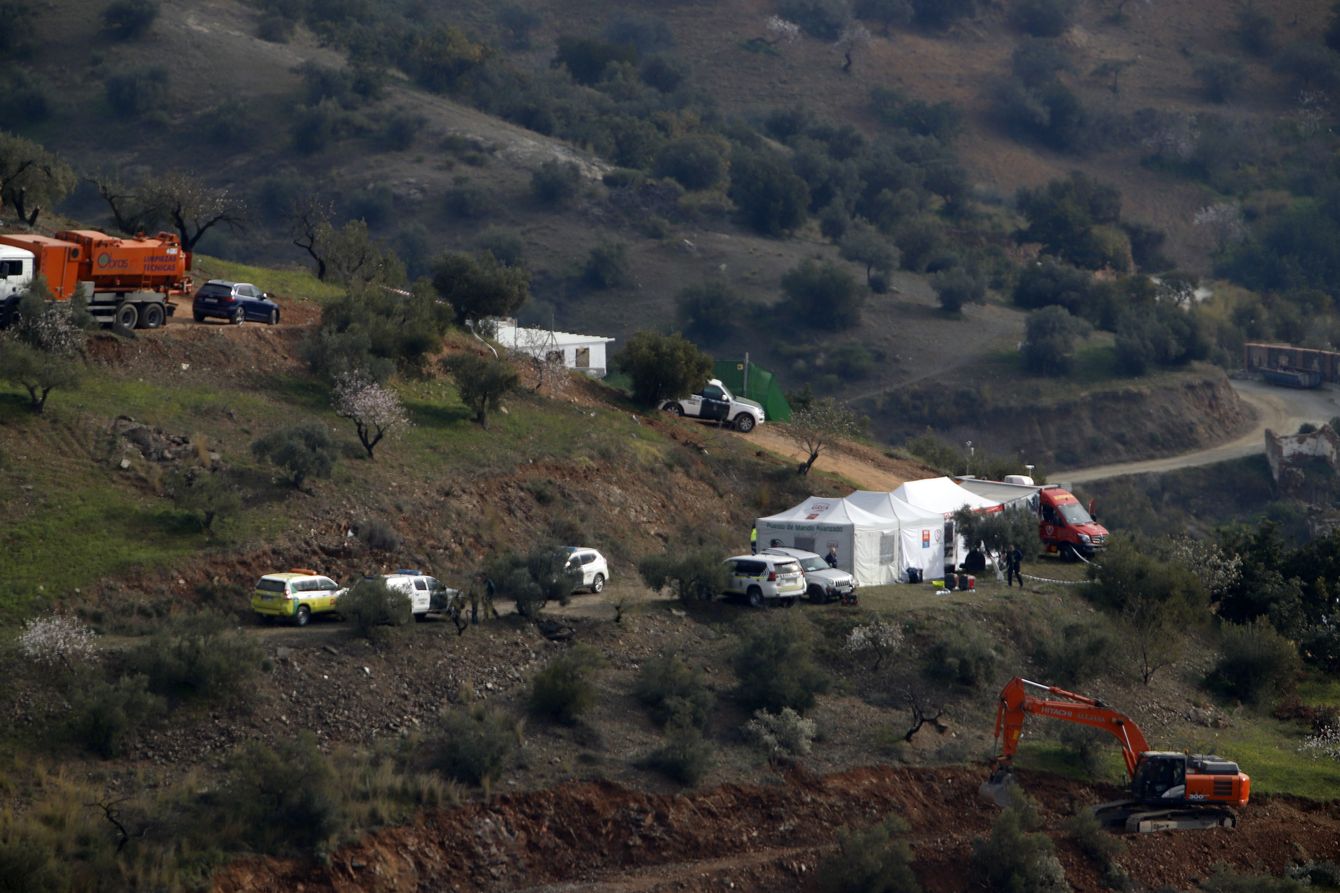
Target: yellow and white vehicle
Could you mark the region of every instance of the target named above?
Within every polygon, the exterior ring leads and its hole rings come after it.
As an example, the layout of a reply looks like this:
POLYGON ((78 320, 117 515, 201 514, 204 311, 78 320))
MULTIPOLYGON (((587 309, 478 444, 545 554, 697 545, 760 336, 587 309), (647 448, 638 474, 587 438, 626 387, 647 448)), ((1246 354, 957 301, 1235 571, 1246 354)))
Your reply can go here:
POLYGON ((330 578, 309 569, 294 569, 288 572, 268 574, 259 579, 251 601, 253 611, 263 619, 269 621, 278 618, 289 620, 299 626, 305 626, 314 614, 331 613, 336 610, 336 601, 346 590, 330 578))
POLYGON ((730 575, 725 594, 738 596, 743 595, 751 606, 760 607, 770 604, 792 607, 806 590, 805 577, 797 560, 789 556, 761 553, 757 555, 740 555, 725 560, 730 575))

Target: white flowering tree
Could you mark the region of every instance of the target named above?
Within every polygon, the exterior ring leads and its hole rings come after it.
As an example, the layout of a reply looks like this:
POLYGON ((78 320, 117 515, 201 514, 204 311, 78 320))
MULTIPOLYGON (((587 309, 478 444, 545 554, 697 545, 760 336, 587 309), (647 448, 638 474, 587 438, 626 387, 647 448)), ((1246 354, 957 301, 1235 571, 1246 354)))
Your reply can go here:
POLYGON ((773 14, 764 22, 768 37, 762 41, 769 46, 792 43, 799 39, 801 32, 800 25, 773 14))
POLYGON ((60 668, 71 669, 78 665, 89 663, 97 657, 93 631, 75 618, 58 614, 34 618, 25 623, 17 639, 19 652, 26 659, 43 668, 60 668))
POLYGON ((870 671, 877 671, 886 658, 898 651, 903 641, 903 634, 900 627, 883 619, 877 619, 873 622, 855 627, 849 632, 843 647, 845 652, 859 658, 873 657, 874 661, 870 671))
POLYGON ((1196 212, 1193 219, 1194 225, 1205 229, 1213 235, 1217 246, 1221 250, 1229 245, 1244 241, 1249 233, 1241 207, 1235 202, 1220 202, 1203 207, 1196 212))
POLYGON ((791 708, 786 706, 778 714, 771 713, 764 709, 757 710, 754 715, 744 726, 745 735, 773 759, 783 759, 804 756, 811 752, 813 740, 817 732, 817 724, 812 720, 804 717, 791 708))
POLYGON ((337 414, 354 422, 359 439, 370 459, 374 458, 375 447, 385 438, 411 425, 407 412, 397 394, 392 390, 372 380, 359 370, 339 376, 333 390, 333 404, 337 414))

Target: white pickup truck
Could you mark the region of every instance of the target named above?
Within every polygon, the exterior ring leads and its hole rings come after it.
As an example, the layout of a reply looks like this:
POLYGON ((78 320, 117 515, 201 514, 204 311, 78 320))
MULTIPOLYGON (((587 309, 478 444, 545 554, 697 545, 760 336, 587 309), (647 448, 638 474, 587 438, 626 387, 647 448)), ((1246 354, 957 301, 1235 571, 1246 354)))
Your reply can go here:
POLYGON ((687 397, 663 402, 661 408, 679 415, 726 424, 743 433, 751 431, 756 425, 765 422, 764 408, 757 402, 743 398, 735 397, 720 380, 711 379, 700 391, 687 397))

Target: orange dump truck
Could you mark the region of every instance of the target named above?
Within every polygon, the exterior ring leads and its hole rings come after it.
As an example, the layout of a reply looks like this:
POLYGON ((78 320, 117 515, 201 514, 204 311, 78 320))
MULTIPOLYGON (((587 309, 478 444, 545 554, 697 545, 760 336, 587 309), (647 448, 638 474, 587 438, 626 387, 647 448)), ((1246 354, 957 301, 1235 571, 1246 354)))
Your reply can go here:
POLYGON ((6 311, 27 291, 38 274, 43 276, 54 300, 69 300, 77 294, 81 285, 87 283, 90 313, 101 322, 127 328, 157 328, 176 310, 169 298, 190 293, 190 254, 182 250, 178 236, 161 232, 151 237, 121 238, 90 230, 73 230, 56 233, 53 237, 24 234, 0 234, 0 320, 8 315, 6 311))

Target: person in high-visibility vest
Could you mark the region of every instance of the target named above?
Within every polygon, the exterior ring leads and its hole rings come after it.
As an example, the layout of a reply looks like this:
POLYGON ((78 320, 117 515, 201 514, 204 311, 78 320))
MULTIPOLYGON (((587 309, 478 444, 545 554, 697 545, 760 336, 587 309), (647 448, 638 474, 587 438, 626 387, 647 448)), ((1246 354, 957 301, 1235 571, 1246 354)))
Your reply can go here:
POLYGON ((751 544, 751 554, 757 554, 757 529, 755 525, 751 530, 750 542, 751 544))

